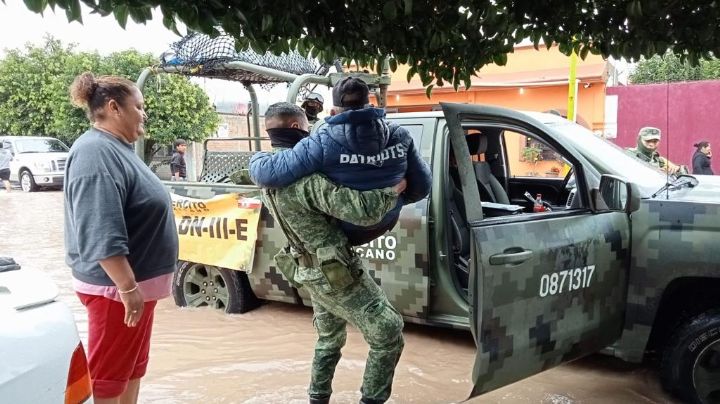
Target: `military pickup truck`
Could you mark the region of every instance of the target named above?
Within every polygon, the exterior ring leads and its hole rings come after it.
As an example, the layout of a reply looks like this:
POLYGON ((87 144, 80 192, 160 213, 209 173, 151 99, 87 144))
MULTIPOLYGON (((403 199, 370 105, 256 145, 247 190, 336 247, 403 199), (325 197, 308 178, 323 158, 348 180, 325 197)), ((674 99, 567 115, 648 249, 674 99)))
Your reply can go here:
MULTIPOLYGON (((433 187, 429 198, 404 208, 398 226, 384 236, 356 249, 369 271, 407 322, 470 329, 478 346, 473 374, 475 396, 599 350, 634 363, 652 357, 660 364, 663 387, 687 401, 698 403, 720 403, 720 180, 707 176, 671 177, 638 160, 584 128, 552 114, 527 113, 486 106, 442 104, 442 112, 394 114, 388 117, 408 130, 433 170, 433 187), (538 172, 537 162, 559 166, 546 174, 538 172), (527 149, 540 150, 534 156, 527 149)), ((273 265, 272 257, 286 242, 279 227, 263 207, 252 268, 243 271, 182 261, 174 279, 174 298, 179 305, 209 305, 231 312, 245 312, 257 306, 258 299, 310 306, 307 292, 293 288, 273 265)), ((172 194, 205 199, 225 192, 257 197, 259 189, 251 184, 227 184, 232 173, 247 167, 252 152, 206 152, 202 183, 166 183, 172 194)))

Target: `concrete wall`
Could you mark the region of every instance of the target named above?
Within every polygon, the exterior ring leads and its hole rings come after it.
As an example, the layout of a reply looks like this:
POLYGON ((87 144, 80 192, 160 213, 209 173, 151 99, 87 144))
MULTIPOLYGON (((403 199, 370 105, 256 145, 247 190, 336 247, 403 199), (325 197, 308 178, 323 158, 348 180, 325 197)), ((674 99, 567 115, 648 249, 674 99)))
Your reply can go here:
MULTIPOLYGON (((690 165, 692 155, 696 149, 691 145, 700 140, 706 140, 720 148, 720 137, 717 132, 720 127, 720 115, 718 106, 720 105, 720 80, 706 81, 623 86, 625 87, 607 87, 607 96, 617 96, 618 105, 617 114, 617 137, 614 142, 623 147, 635 146, 638 130, 644 126, 652 126, 660 128, 662 132, 662 139, 660 145, 660 153, 675 163, 690 165)), ((720 173, 720 165, 715 157, 713 164, 713 170, 720 173)))

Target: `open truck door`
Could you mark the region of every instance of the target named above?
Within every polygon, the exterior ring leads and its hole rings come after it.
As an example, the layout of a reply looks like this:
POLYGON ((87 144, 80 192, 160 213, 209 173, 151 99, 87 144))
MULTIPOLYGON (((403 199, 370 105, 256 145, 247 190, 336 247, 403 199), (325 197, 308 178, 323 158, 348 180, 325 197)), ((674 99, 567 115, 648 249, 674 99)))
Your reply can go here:
POLYGON ((630 228, 629 214, 623 209, 613 209, 618 203, 604 203, 591 200, 591 195, 601 198, 602 191, 589 189, 584 169, 590 165, 572 146, 560 143, 546 126, 521 113, 484 106, 461 104, 443 104, 451 144, 455 154, 461 181, 465 207, 471 242, 469 293, 471 330, 478 347, 472 377, 474 386, 472 396, 479 395, 604 348, 616 340, 621 334, 626 297, 630 228), (525 212, 511 216, 489 217, 483 214, 475 169, 467 147, 466 134, 480 132, 500 134, 505 130, 542 140, 552 145, 568 161, 572 162, 577 186, 574 198, 582 198, 567 206, 542 213, 525 212))

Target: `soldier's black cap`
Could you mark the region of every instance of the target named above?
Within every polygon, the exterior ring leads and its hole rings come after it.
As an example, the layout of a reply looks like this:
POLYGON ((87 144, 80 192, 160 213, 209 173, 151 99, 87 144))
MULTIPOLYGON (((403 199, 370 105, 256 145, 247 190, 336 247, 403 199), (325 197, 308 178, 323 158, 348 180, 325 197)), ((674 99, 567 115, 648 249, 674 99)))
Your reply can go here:
POLYGON ((358 78, 348 77, 341 80, 333 89, 332 93, 334 106, 338 107, 354 109, 362 108, 368 104, 369 104, 369 89, 366 83, 358 78))

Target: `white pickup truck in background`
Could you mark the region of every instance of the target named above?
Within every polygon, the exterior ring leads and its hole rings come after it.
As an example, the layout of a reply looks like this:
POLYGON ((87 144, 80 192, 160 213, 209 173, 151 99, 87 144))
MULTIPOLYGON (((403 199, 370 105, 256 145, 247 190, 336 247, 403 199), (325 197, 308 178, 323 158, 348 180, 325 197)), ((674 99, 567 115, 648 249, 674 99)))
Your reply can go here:
POLYGON ((14 156, 10 163, 10 180, 19 182, 23 192, 33 192, 42 187, 63 187, 65 166, 69 150, 67 146, 59 140, 51 137, 17 136, 1 136, 0 140, 5 148, 14 156))

